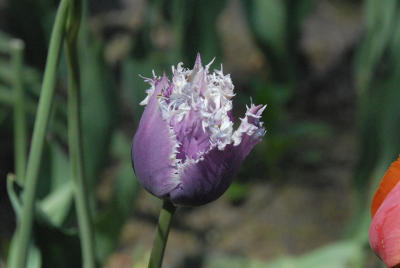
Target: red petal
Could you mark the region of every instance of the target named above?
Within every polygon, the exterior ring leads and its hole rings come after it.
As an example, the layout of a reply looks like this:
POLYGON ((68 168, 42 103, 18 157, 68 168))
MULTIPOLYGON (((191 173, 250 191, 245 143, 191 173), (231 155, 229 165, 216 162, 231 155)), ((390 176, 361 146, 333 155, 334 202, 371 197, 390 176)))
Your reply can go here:
POLYGON ((372 219, 379 208, 387 196, 397 184, 399 182, 400 178, 400 156, 396 161, 392 163, 392 164, 382 179, 382 180, 373 198, 373 200, 371 206, 371 213, 372 219))

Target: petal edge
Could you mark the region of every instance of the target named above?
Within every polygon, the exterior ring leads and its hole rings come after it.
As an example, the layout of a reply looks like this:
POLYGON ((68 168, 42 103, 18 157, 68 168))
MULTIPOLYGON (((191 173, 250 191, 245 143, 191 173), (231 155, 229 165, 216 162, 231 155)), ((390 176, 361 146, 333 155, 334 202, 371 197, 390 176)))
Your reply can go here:
POLYGON ((158 99, 159 94, 169 86, 168 79, 164 76, 163 78, 154 80, 155 89, 150 97, 139 124, 138 129, 134 137, 131 151, 132 161, 137 178, 144 188, 156 196, 162 198, 166 197, 170 191, 176 187, 179 183, 176 179, 176 149, 178 144, 173 132, 165 119, 164 121, 159 105, 158 99))

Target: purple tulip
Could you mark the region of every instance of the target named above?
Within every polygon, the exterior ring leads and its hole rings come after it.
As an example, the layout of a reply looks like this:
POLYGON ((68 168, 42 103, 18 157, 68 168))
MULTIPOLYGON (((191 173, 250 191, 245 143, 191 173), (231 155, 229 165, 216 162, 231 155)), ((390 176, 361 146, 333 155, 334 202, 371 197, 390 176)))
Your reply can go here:
POLYGON ((233 130, 232 101, 234 87, 229 74, 225 76, 220 69, 209 74, 209 68, 212 62, 203 68, 199 53, 198 55, 193 70, 183 68, 181 63, 172 68, 173 77, 170 82, 165 74, 160 78, 153 73, 153 79, 145 78, 151 87, 146 91, 148 95, 140 104, 146 106, 133 141, 132 152, 132 159, 136 175, 143 187, 157 197, 170 200, 177 205, 193 206, 205 204, 218 198, 225 192, 231 183, 241 163, 257 143, 261 141, 266 132, 260 119, 266 106, 251 104, 236 131, 233 130))

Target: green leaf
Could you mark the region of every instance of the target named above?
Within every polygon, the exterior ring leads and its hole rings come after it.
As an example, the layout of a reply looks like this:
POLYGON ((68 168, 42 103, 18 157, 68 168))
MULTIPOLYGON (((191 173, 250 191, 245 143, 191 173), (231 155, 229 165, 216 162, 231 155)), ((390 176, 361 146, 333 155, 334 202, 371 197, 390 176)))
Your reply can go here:
POLYGON ((70 162, 66 153, 57 142, 52 142, 49 146, 49 155, 48 157, 49 161, 49 165, 50 191, 56 191, 58 188, 62 187, 72 180, 72 175, 70 162))
POLYGON ((221 53, 221 46, 217 30, 218 20, 220 14, 226 4, 226 0, 215 1, 213 0, 205 0, 201 1, 191 0, 186 0, 183 4, 185 12, 179 12, 184 13, 181 19, 184 22, 182 26, 183 30, 183 37, 179 39, 184 43, 179 45, 184 49, 184 53, 186 62, 193 62, 197 52, 201 53, 203 61, 207 62, 215 57, 219 60, 221 53))
POLYGON ((67 180, 64 184, 59 186, 58 188, 54 190, 45 198, 38 203, 38 205, 41 209, 46 215, 49 221, 56 226, 61 226, 66 218, 71 207, 73 200, 74 193, 73 188, 73 184, 72 180, 67 180))
POLYGON ((80 53, 81 78, 82 98, 82 125, 83 147, 85 174, 88 182, 88 188, 92 190, 100 170, 104 165, 107 158, 109 145, 113 128, 113 121, 115 117, 117 107, 115 107, 116 99, 116 90, 112 82, 111 72, 107 69, 103 59, 103 50, 100 44, 97 40, 91 40, 85 24, 83 24, 81 30, 79 49, 80 53))
POLYGON ((138 181, 135 177, 133 171, 130 156, 130 149, 131 143, 122 133, 116 132, 112 140, 112 154, 114 158, 118 159, 121 163, 118 168, 113 186, 112 197, 106 208, 98 215, 95 221, 95 230, 97 251, 96 251, 100 259, 104 261, 115 248, 119 238, 119 234, 122 227, 126 220, 132 212, 140 189, 138 181))
POLYGON ((388 167, 400 150, 400 143, 398 136, 400 129, 400 110, 398 106, 398 101, 400 97, 398 86, 400 79, 399 62, 395 59, 399 56, 398 47, 400 40, 399 21, 400 11, 398 1, 392 0, 382 2, 375 0, 367 0, 366 5, 366 21, 367 31, 356 58, 355 81, 359 91, 359 140, 360 154, 355 173, 355 183, 358 188, 362 199, 359 203, 364 204, 368 193, 368 180, 385 166, 388 167), (379 75, 374 74, 380 69, 379 75))
POLYGON ((41 268, 42 266, 42 260, 41 253, 39 249, 35 244, 31 243, 28 250, 27 267, 28 268, 41 268))
POLYGON ((397 0, 389 0, 382 2, 378 0, 368 0, 366 3, 366 33, 365 38, 356 56, 356 67, 355 71, 356 83, 357 88, 360 94, 364 94, 370 85, 371 80, 373 79, 375 70, 379 61, 383 55, 386 47, 393 34, 395 27, 395 22, 397 21, 396 12, 396 8, 397 0))
POLYGON ((125 219, 129 216, 132 211, 135 199, 140 189, 140 187, 137 179, 135 176, 132 166, 130 153, 131 149, 131 142, 120 132, 116 132, 113 138, 112 146, 113 152, 114 157, 118 158, 121 162, 116 175, 116 179, 114 184, 113 199, 113 203, 116 207, 115 214, 119 214, 121 216, 125 219))
POLYGON ((271 0, 267 1, 261 0, 254 0, 253 3, 251 12, 252 14, 251 19, 253 23, 255 33, 261 38, 264 42, 269 44, 277 54, 282 55, 286 54, 286 49, 287 35, 286 30, 287 26, 286 7, 285 1, 277 0, 271 0))
MULTIPOLYGON (((73 185, 71 177, 70 166, 66 156, 57 143, 52 143, 50 146, 49 163, 50 175, 49 175, 52 186, 50 188, 50 193, 44 198, 37 203, 35 215, 36 218, 48 222, 52 225, 59 227, 63 224, 71 208, 73 200, 73 185)), ((13 208, 16 214, 17 219, 19 219, 21 214, 21 205, 22 203, 19 198, 20 193, 23 189, 23 187, 17 183, 13 174, 9 174, 7 177, 7 190, 13 208)))

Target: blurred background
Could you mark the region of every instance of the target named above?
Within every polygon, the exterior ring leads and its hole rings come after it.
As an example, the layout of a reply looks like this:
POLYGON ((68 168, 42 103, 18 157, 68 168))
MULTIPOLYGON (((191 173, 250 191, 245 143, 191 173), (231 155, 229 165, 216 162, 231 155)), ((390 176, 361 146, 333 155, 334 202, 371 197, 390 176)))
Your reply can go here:
MULTIPOLYGON (((383 174, 400 150, 400 2, 393 0, 219 0, 114 0, 91 0, 86 5, 79 41, 82 87, 82 111, 85 173, 89 183, 91 211, 94 222, 97 256, 100 267, 146 267, 161 202, 142 189, 133 174, 130 158, 130 145, 143 110, 139 105, 148 86, 138 74, 151 78, 151 72, 171 74, 171 66, 181 61, 191 69, 196 53, 200 51, 204 64, 216 57, 212 69, 223 63, 224 73, 230 73, 235 86, 234 113, 236 118, 243 115, 251 98, 255 104, 269 104, 263 116, 268 133, 245 161, 234 183, 219 200, 199 208, 180 208, 174 220, 164 260, 164 267, 184 268, 249 267, 383 267, 368 245, 369 209, 370 198, 383 174)), ((13 58, 8 49, 11 40, 19 37, 25 44, 21 82, 24 89, 29 144, 36 111, 50 34, 58 2, 53 0, 0 0, 0 267, 5 267, 10 242, 15 226, 15 207, 22 187, 7 180, 7 174, 14 172, 13 121, 14 86, 13 58)), ((34 238, 29 257, 29 267, 80 267, 81 261, 74 208, 66 132, 67 69, 64 55, 58 76, 55 96, 41 168, 34 238)))

